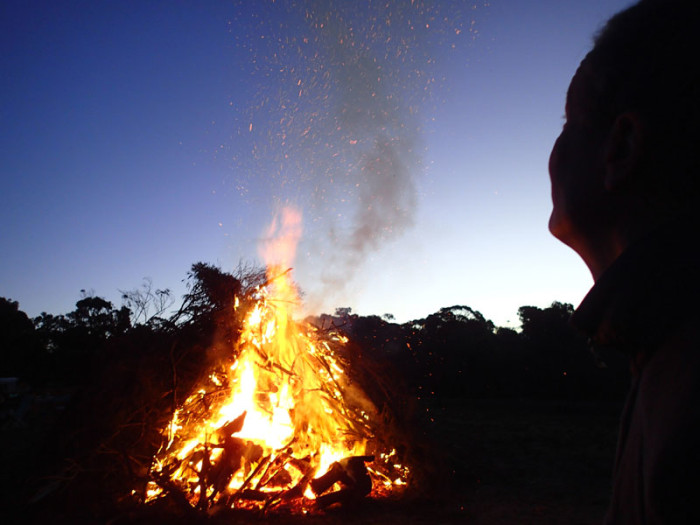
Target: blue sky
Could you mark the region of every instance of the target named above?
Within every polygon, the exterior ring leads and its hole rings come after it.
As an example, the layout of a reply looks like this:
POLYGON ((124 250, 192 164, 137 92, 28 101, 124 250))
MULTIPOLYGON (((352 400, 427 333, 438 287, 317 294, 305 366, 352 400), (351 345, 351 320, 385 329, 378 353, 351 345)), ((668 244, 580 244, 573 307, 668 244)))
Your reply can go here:
POLYGON ((84 288, 120 305, 120 290, 136 289, 145 277, 182 295, 187 271, 193 262, 206 261, 231 271, 242 261, 258 260, 257 245, 276 208, 288 202, 304 213, 304 235, 294 272, 311 310, 350 306, 361 315, 392 313, 401 321, 423 317, 446 305, 467 304, 500 325, 516 324, 519 305, 548 306, 554 299, 577 304, 593 282, 579 257, 549 236, 546 225, 551 207, 546 159, 561 127, 566 88, 596 29, 628 1, 594 0, 455 2, 334 2, 328 1, 192 2, 94 1, 52 2, 8 0, 0 5, 0 177, 0 295, 17 301, 29 315, 70 312, 84 288))

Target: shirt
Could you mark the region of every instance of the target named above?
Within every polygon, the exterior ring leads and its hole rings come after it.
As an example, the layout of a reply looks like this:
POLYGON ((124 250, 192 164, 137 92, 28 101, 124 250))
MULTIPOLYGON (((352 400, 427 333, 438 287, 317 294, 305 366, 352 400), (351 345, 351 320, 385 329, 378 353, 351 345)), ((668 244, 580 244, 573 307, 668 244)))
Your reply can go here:
POLYGON ((615 347, 630 357, 632 369, 632 382, 621 420, 614 470, 611 502, 604 520, 605 524, 650 524, 700 523, 700 330, 700 249, 697 245, 698 235, 693 227, 676 225, 658 230, 628 248, 600 277, 572 317, 572 324, 589 335, 594 345, 615 347))

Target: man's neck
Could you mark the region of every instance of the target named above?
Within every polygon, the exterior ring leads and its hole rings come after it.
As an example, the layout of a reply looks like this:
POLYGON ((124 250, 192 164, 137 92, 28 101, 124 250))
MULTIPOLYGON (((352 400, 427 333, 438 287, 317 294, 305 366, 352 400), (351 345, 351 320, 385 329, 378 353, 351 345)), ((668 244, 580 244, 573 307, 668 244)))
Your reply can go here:
POLYGON ((602 274, 628 247, 662 227, 667 221, 661 220, 657 217, 651 218, 637 215, 634 219, 619 223, 607 235, 603 236, 590 246, 586 254, 579 252, 579 254, 587 265, 595 282, 602 274))

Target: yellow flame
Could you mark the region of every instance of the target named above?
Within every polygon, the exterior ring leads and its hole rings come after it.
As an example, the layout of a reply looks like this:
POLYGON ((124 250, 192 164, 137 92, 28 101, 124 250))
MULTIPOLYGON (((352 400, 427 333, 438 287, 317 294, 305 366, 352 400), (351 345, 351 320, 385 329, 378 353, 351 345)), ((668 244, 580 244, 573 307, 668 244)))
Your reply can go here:
MULTIPOLYGON (((213 500, 236 493, 245 486, 263 492, 290 488, 305 480, 323 475, 333 463, 347 457, 367 454, 368 433, 367 424, 374 409, 360 392, 353 392, 352 401, 358 406, 351 406, 346 394, 353 388, 346 376, 344 366, 327 341, 318 342, 315 330, 307 329, 292 321, 291 310, 298 302, 296 289, 283 268, 292 262, 301 233, 301 213, 287 207, 274 220, 265 237, 265 243, 261 250, 268 264, 268 284, 256 292, 257 303, 248 311, 237 348, 239 354, 222 370, 209 374, 208 378, 174 415, 167 429, 168 443, 151 467, 155 477, 165 474, 182 489, 192 504, 196 504, 203 486, 208 487, 205 496, 213 500), (276 490, 267 473, 278 460, 287 462, 277 467, 276 490), (222 487, 213 472, 219 473, 226 485, 222 487), (220 472, 237 467, 226 477, 220 472)), ((156 483, 150 482, 147 488, 147 500, 159 497, 163 491, 156 483)), ((394 450, 380 454, 380 460, 387 464, 395 462, 394 450)), ((370 474, 380 482, 390 479, 370 468, 370 474)), ((336 335, 333 344, 346 344, 347 338, 336 335)), ((306 498, 316 497, 306 486, 306 498)))

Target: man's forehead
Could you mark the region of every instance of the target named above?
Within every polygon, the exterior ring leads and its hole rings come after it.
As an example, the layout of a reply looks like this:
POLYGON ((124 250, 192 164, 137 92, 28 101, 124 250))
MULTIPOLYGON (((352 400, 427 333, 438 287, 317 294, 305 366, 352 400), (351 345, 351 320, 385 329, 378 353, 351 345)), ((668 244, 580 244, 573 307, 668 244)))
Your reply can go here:
POLYGON ((581 63, 573 76, 567 91, 566 102, 566 107, 567 115, 573 108, 588 113, 593 110, 592 97, 592 79, 593 73, 590 61, 587 56, 581 63))

